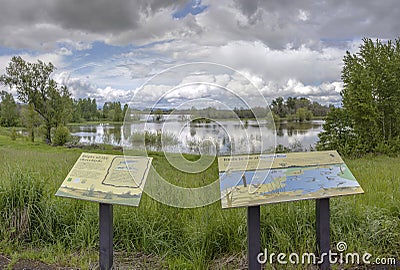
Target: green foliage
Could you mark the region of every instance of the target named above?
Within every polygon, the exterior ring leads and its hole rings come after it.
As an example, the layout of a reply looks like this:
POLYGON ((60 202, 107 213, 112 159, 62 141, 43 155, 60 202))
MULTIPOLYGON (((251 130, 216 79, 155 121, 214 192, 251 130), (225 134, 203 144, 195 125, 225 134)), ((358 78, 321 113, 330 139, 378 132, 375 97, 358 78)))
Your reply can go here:
POLYGON ((278 97, 272 101, 271 106, 270 105, 272 113, 280 118, 286 118, 290 121, 296 120, 301 122, 306 120, 310 120, 313 116, 320 117, 325 117, 333 106, 326 106, 322 105, 317 102, 312 102, 308 99, 303 97, 299 98, 294 97, 288 97, 285 102, 284 97, 278 97))
POLYGON ((14 99, 11 93, 5 92, 7 91, 2 91, 0 94, 1 101, 0 104, 0 125, 2 126, 9 127, 16 126, 18 122, 19 118, 19 113, 14 99))
POLYGON ((11 240, 20 239, 32 239, 32 236, 35 232, 35 227, 40 221, 40 212, 39 208, 44 194, 44 183, 32 174, 24 171, 19 168, 4 167, 3 178, 0 178, 0 220, 2 220, 0 230, 0 234, 8 236, 11 240))
POLYGON ((190 121, 190 125, 192 126, 196 126, 196 124, 207 124, 211 123, 212 120, 208 118, 199 117, 197 118, 196 118, 190 121))
POLYGON ((327 116, 326 120, 323 126, 324 131, 318 134, 319 140, 317 146, 317 150, 326 150, 333 149, 338 150, 341 154, 348 155, 355 154, 351 152, 354 150, 352 146, 357 143, 357 137, 353 130, 353 123, 349 115, 345 109, 341 108, 333 108, 327 116))
POLYGON ((35 142, 35 133, 36 129, 40 126, 42 122, 38 114, 34 109, 34 107, 31 103, 27 105, 22 107, 22 122, 24 126, 28 129, 29 135, 31 142, 35 142))
POLYGON ((59 126, 55 129, 53 139, 53 145, 60 146, 64 145, 66 143, 70 140, 70 133, 68 128, 64 126, 59 126))
POLYGON ((50 89, 49 94, 49 101, 48 106, 50 107, 51 127, 56 127, 60 125, 66 125, 70 121, 72 117, 73 103, 70 93, 66 86, 59 87, 59 89, 57 85, 50 89))
POLYGON ((290 148, 285 146, 281 144, 278 144, 275 148, 275 153, 286 153, 291 152, 291 149, 290 148))
POLYGON ((280 118, 276 113, 272 112, 272 117, 274 121, 275 122, 279 122, 280 120, 280 118))
POLYGON ((15 127, 12 127, 10 135, 11 140, 15 141, 17 137, 17 133, 15 127))
MULTIPOLYGON (((105 102, 103 106, 102 112, 102 116, 104 120, 105 119, 116 122, 122 122, 124 119, 124 114, 121 107, 121 103, 119 101, 117 102, 105 102)), ((124 109, 125 111, 125 106, 124 109)))
POLYGON ((113 121, 116 122, 122 122, 123 120, 123 116, 121 107, 121 103, 120 102, 116 102, 115 107, 113 108, 115 108, 113 117, 113 121))
POLYGON ((73 100, 72 122, 81 122, 82 120, 89 121, 95 121, 99 119, 99 112, 98 114, 96 99, 87 98, 81 99, 81 98, 77 100, 73 100))
POLYGON ((271 104, 271 108, 273 112, 277 115, 282 118, 286 116, 287 112, 286 107, 285 109, 284 101, 283 97, 279 97, 275 99, 274 99, 271 104))
POLYGON ((81 98, 73 101, 73 105, 72 122, 78 123, 84 121, 96 121, 102 119, 115 122, 122 122, 128 109, 128 104, 125 104, 123 109, 120 101, 112 102, 105 102, 103 106, 102 110, 98 110, 97 107, 96 99, 87 98, 81 99, 81 98))
POLYGON ((373 152, 386 153, 392 153, 400 148, 400 50, 400 40, 390 41, 383 43, 378 39, 375 43, 370 39, 364 39, 358 54, 351 54, 347 52, 344 58, 344 66, 342 72, 342 78, 344 85, 341 95, 343 99, 343 110, 333 110, 324 127, 325 131, 320 136, 321 141, 318 146, 321 149, 339 149, 343 154, 362 155, 373 152))
POLYGON ((296 112, 296 119, 300 122, 307 121, 311 120, 312 116, 312 112, 309 110, 305 108, 299 108, 296 112))
POLYGON ((239 108, 234 108, 234 113, 241 119, 251 119, 256 117, 252 109, 246 109, 242 108, 238 109, 239 108))
POLYGON ((55 80, 50 77, 55 68, 51 63, 47 64, 39 60, 37 63, 28 63, 19 56, 14 56, 6 69, 6 73, 0 76, 0 82, 5 85, 16 88, 19 100, 27 104, 31 104, 43 120, 45 128, 45 138, 50 144, 51 140, 51 129, 59 125, 65 125, 71 117, 72 111, 72 102, 68 89, 64 86, 59 87, 55 80))

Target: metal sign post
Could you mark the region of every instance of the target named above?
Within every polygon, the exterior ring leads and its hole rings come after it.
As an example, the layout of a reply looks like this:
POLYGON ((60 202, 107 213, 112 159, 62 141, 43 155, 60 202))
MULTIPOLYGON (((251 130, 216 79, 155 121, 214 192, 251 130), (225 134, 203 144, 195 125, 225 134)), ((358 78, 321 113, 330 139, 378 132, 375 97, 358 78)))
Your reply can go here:
POLYGON ((109 204, 101 203, 99 205, 99 236, 100 240, 99 245, 99 261, 101 270, 108 270, 112 268, 113 264, 113 205, 109 204))
POLYGON ((323 262, 319 266, 319 268, 325 270, 330 268, 329 256, 330 248, 330 207, 329 198, 325 198, 321 199, 316 199, 316 230, 317 248, 317 252, 321 258, 323 255, 323 262))
POLYGON ((262 265, 258 262, 257 257, 261 250, 260 233, 260 206, 258 205, 256 206, 251 206, 247 207, 247 229, 248 251, 248 270, 260 270, 262 265))

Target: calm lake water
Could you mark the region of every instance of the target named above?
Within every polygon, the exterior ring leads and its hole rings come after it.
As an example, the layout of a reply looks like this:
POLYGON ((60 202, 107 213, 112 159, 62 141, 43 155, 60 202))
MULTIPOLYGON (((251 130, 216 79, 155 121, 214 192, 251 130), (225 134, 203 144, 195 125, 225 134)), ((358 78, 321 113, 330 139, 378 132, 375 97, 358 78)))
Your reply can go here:
MULTIPOLYGON (((69 127, 72 135, 77 137, 80 143, 87 144, 108 144, 133 148, 137 147, 142 144, 146 137, 146 145, 153 150, 160 150, 159 139, 157 142, 157 134, 162 134, 163 150, 167 145, 168 151, 174 152, 197 153, 210 152, 217 151, 222 153, 231 151, 238 154, 246 151, 246 146, 250 152, 257 152, 262 144, 264 148, 274 145, 273 138, 273 128, 270 124, 261 122, 249 121, 243 123, 227 120, 215 122, 190 124, 176 120, 162 122, 147 122, 143 121, 127 125, 115 124, 89 124, 69 127)), ((307 149, 314 146, 318 140, 318 135, 322 130, 323 120, 314 120, 306 123, 281 122, 275 124, 276 128, 276 145, 280 144, 289 147, 300 143, 302 147, 307 149)))

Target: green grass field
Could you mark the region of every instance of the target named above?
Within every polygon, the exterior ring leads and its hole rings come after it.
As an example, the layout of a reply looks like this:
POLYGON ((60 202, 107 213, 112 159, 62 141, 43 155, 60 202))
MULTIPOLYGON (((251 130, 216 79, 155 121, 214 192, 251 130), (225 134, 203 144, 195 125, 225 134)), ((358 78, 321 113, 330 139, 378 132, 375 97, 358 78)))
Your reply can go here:
MULTIPOLYGON (((55 192, 83 150, 48 146, 40 142, 31 143, 22 138, 12 141, 5 134, 0 134, 0 254, 12 260, 9 267, 20 259, 34 259, 50 264, 94 270, 98 259, 98 205, 94 203, 55 197, 55 192)), ((179 209, 160 204, 144 194, 139 208, 114 206, 114 238, 117 266, 133 269, 139 265, 145 269, 240 269, 244 266, 246 250, 246 209, 222 209, 219 201, 211 205, 194 209, 179 209)), ((400 157, 370 156, 359 159, 345 160, 364 190, 366 194, 331 199, 331 240, 333 250, 338 242, 346 241, 348 252, 371 253, 374 257, 394 257, 400 261, 400 157)), ((270 252, 299 253, 315 251, 315 201, 302 201, 261 206, 262 247, 270 252)), ((183 186, 205 184, 214 180, 217 170, 216 161, 206 172, 199 174, 188 174, 172 172, 169 163, 158 153, 153 153, 155 167, 176 184, 183 186)), ((266 269, 303 269, 307 266, 276 265, 266 265, 266 269)), ((102 153, 123 154, 105 145, 93 151, 102 153)))

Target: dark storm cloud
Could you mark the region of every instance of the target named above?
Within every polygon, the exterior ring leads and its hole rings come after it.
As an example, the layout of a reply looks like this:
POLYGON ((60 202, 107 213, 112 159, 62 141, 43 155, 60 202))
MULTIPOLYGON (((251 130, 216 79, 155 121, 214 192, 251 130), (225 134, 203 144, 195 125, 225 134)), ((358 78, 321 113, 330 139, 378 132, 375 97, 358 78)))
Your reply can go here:
POLYGON ((147 1, 143 0, 139 1, 121 0, 65 0, 36 0, 14 1, 0 0, 1 11, 0 22, 4 25, 10 25, 17 24, 22 25, 28 23, 52 23, 61 25, 67 28, 99 32, 106 31, 122 31, 136 26, 141 14, 142 15, 150 16, 159 10, 166 7, 176 8, 182 5, 186 1, 159 0, 147 1))
MULTIPOLYGON (((172 11, 181 7, 187 1, 157 0, 148 1, 142 0, 138 1, 116 0, 38 0, 12 1, 0 0, 0 33, 3 38, 0 42, 0 45, 7 47, 26 48, 30 48, 37 49, 45 43, 53 43, 67 39, 78 42, 82 41, 105 40, 113 36, 117 36, 129 31, 134 32, 143 26, 142 22, 151 17, 160 10, 167 9, 172 11)), ((172 21, 172 15, 169 14, 172 21)))
POLYGON ((251 0, 245 1, 235 0, 235 2, 243 14, 249 17, 250 17, 255 14, 258 8, 260 0, 251 0))
POLYGON ((304 44, 316 48, 322 40, 350 39, 364 37, 396 38, 400 32, 400 21, 397 17, 400 12, 399 0, 370 1, 358 0, 315 1, 305 0, 270 0, 266 1, 254 0, 214 1, 203 1, 203 5, 210 6, 202 14, 187 16, 179 22, 174 22, 173 14, 187 5, 188 1, 158 0, 147 1, 143 0, 134 1, 120 0, 35 0, 16 1, 0 0, 0 33, 3 37, 0 44, 7 47, 33 47, 37 50, 38 44, 51 44, 64 39, 88 42, 99 40, 114 44, 143 43, 172 38, 185 39, 199 44, 220 45, 233 40, 259 40, 271 48, 279 49, 284 48, 289 44, 295 48, 304 44))
POLYGON ((139 8, 134 5, 130 2, 119 0, 107 1, 109 0, 98 0, 94 2, 86 0, 70 0, 66 1, 54 1, 54 3, 49 5, 49 15, 54 23, 60 24, 63 28, 72 29, 98 33, 106 33, 114 31, 122 31, 136 27, 138 18, 139 8))
POLYGON ((357 0, 315 1, 297 0, 299 1, 281 0, 271 0, 267 1, 249 0, 236 0, 235 4, 239 12, 246 16, 248 21, 248 25, 254 24, 254 18, 257 17, 257 22, 250 30, 252 36, 256 36, 266 44, 274 48, 282 48, 288 43, 297 46, 328 39, 347 39, 367 37, 375 37, 392 39, 397 38, 400 34, 400 20, 397 19, 400 12, 400 3, 396 0, 375 1, 357 0))
POLYGON ((332 7, 331 10, 327 11, 319 16, 318 19, 322 22, 321 26, 316 34, 332 38, 373 37, 387 39, 393 39, 400 36, 400 20, 397 19, 400 13, 400 2, 388 0, 384 1, 362 1, 340 1, 337 8, 332 7))
POLYGON ((64 1, 54 1, 53 4, 49 4, 49 14, 55 23, 60 23, 64 28, 68 28, 92 32, 101 33, 115 32, 135 29, 139 24, 140 16, 151 16, 156 12, 166 7, 173 8, 177 8, 184 1, 144 1, 108 0, 72 0, 64 1))

